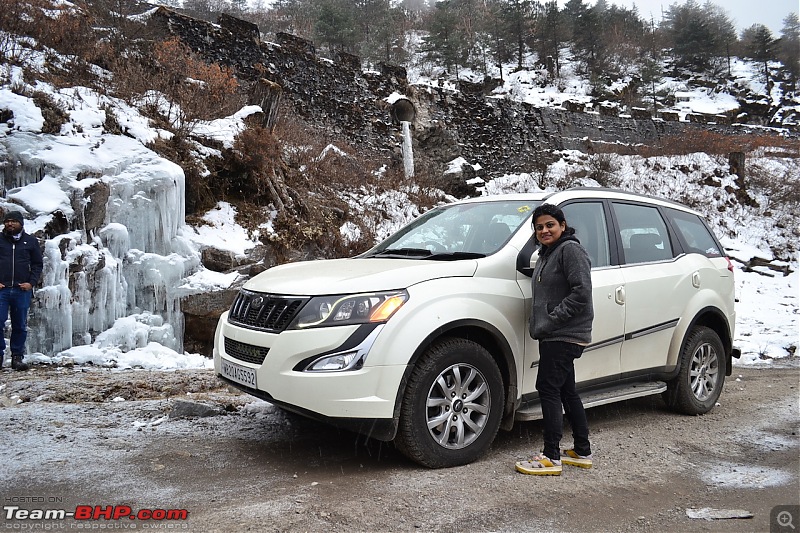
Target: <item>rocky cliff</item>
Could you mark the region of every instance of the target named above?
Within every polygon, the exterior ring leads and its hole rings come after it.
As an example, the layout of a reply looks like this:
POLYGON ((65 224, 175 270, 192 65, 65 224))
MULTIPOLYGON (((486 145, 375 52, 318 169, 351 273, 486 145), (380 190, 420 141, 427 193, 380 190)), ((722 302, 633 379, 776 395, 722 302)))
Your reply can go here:
POLYGON ((617 106, 598 106, 597 112, 587 112, 583 106, 566 106, 570 109, 538 107, 508 99, 487 96, 488 86, 460 81, 459 90, 409 84, 403 67, 380 65, 380 71, 362 71, 360 58, 341 53, 334 59, 319 57, 312 42, 284 33, 278 34, 275 42, 263 42, 255 25, 223 15, 216 24, 190 18, 162 7, 151 17, 151 24, 166 34, 177 36, 193 50, 209 60, 234 68, 240 78, 254 83, 263 77, 281 86, 283 96, 300 116, 356 144, 367 145, 387 154, 396 164, 401 165, 401 119, 411 122, 415 166, 431 170, 430 175, 441 175, 450 161, 460 156, 488 177, 540 168, 550 162, 554 150, 573 149, 589 151, 593 142, 636 144, 652 142, 664 136, 679 134, 688 128, 709 128, 731 134, 741 133, 741 129, 728 125, 729 117, 695 115, 685 122, 677 122, 677 115, 667 114, 652 119, 645 110, 633 108, 630 114, 622 114, 617 106))

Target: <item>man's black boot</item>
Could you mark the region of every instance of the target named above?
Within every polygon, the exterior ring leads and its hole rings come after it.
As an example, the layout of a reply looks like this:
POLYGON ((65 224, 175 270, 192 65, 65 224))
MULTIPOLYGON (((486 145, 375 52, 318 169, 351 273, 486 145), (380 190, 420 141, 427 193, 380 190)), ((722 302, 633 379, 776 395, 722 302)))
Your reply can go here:
POLYGON ((11 368, 18 371, 26 371, 30 368, 26 363, 23 362, 23 355, 12 355, 11 368))

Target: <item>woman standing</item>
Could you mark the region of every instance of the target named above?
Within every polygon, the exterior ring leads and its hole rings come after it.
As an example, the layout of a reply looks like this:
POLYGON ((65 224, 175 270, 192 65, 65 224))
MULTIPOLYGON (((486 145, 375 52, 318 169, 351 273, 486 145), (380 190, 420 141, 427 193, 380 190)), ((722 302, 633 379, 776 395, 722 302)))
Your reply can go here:
POLYGON ((540 396, 544 427, 543 433, 544 449, 529 460, 516 462, 516 470, 525 474, 542 475, 560 475, 564 464, 589 468, 593 466, 588 425, 583 405, 576 390, 574 360, 581 356, 585 346, 590 342, 593 316, 591 273, 591 263, 587 252, 574 235, 574 229, 568 227, 562 209, 550 204, 543 204, 534 210, 532 218, 535 235, 542 248, 532 276, 532 311, 529 329, 531 336, 539 342, 540 358, 536 386, 540 396), (573 430, 574 447, 561 453, 560 446, 563 423, 562 406, 573 430))

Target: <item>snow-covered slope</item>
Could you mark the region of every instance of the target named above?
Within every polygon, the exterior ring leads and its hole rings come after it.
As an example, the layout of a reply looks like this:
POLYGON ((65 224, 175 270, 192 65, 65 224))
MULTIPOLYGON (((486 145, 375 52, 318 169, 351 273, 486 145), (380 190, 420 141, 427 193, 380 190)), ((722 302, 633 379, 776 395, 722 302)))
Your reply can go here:
MULTIPOLYGON (((8 68, 0 85, 0 108, 14 115, 0 127, 0 156, 5 163, 6 186, 0 208, 24 211, 27 231, 44 230, 56 211, 71 216, 86 208, 85 190, 100 181, 109 188, 105 219, 96 232, 73 230, 45 241, 46 263, 44 286, 38 291, 29 343, 29 360, 165 368, 208 365, 207 359, 181 349, 182 322, 177 300, 181 295, 229 286, 237 275, 212 273, 200 264, 199 251, 208 244, 240 254, 256 245, 233 219, 235 207, 222 203, 206 216, 207 225, 193 229, 183 221, 183 173, 179 167, 152 152, 145 144, 169 133, 150 126, 137 110, 118 100, 81 86, 57 90, 36 79, 26 79, 20 69, 8 68), (66 111, 68 119, 58 134, 42 134, 43 115, 32 99, 21 95, 34 90, 46 93, 66 111), (109 109, 128 133, 127 137, 105 133, 102 124, 109 109), (79 263, 84 274, 70 278, 69 269, 79 263)), ((800 335, 797 244, 800 231, 794 214, 798 205, 771 197, 763 190, 747 191, 760 207, 739 204, 734 193, 737 186, 726 162, 703 153, 672 157, 645 158, 604 154, 604 184, 681 201, 705 213, 736 262, 739 303, 736 343, 743 348, 742 365, 794 355, 800 335), (746 273, 742 267, 756 256, 792 272, 789 276, 765 266, 746 273)), ((566 151, 547 170, 504 176, 482 184, 482 194, 500 194, 577 185, 598 186, 598 181, 586 177, 599 157, 566 151)), ((383 237, 422 211, 402 192, 377 195, 364 189, 341 192, 356 213, 364 209, 382 209, 390 220, 375 232, 383 237)), ((567 76, 558 82, 566 91, 520 75, 510 77, 497 96, 521 98, 537 105, 557 105, 564 95, 574 99, 585 93, 585 81, 567 76)), ((800 173, 800 160, 764 151, 748 154, 748 165, 784 180, 796 180, 800 173)), ((233 116, 200 126, 198 131, 214 131, 216 140, 228 145, 243 126, 244 117, 257 109, 249 108, 233 116)), ((691 103, 708 111, 727 109, 731 101, 718 95, 696 95, 691 103)), ((742 65, 742 77, 757 78, 742 65)), ((421 84, 427 81, 415 73, 412 78, 421 84)))

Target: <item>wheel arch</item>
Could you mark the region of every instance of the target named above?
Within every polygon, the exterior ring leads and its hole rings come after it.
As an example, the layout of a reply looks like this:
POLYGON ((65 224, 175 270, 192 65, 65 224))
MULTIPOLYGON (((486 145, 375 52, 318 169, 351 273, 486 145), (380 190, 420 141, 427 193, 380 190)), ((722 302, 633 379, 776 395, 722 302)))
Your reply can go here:
POLYGON ((505 398, 501 428, 508 429, 506 425, 510 419, 513 424, 513 413, 518 393, 517 378, 517 365, 511 345, 502 333, 490 323, 477 319, 460 319, 441 326, 424 338, 414 351, 405 371, 396 397, 393 418, 398 421, 409 378, 417 362, 429 347, 442 338, 462 338, 476 342, 488 351, 497 364, 503 379, 505 398))
POLYGON ((714 331, 720 339, 723 345, 726 362, 726 376, 732 375, 732 361, 733 341, 732 334, 727 320, 723 312, 718 307, 709 306, 699 310, 687 326, 683 334, 679 347, 683 345, 684 340, 696 326, 704 326, 714 331))

